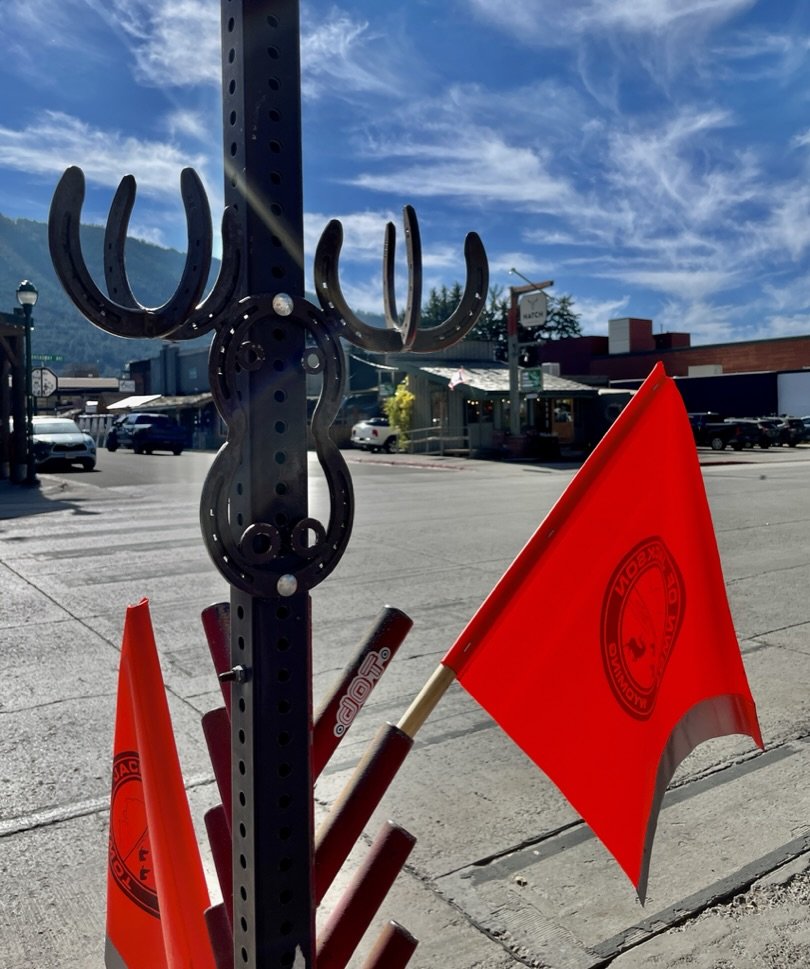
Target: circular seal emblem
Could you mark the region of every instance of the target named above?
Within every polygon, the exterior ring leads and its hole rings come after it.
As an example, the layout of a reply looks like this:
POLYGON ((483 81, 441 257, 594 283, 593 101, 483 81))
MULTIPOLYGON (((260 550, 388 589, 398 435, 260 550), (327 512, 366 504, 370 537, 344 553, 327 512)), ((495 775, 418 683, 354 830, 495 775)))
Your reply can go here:
POLYGON ((114 757, 111 802, 109 848, 109 865, 111 874, 120 888, 128 898, 148 913, 159 918, 158 898, 154 874, 138 752, 127 751, 118 754, 114 757))
POLYGON ((685 591, 681 574, 673 557, 660 537, 650 537, 636 545, 617 565, 607 586, 603 602, 601 628, 601 645, 604 667, 613 693, 626 712, 637 719, 647 720, 652 714, 665 670, 681 627, 685 603, 685 591))

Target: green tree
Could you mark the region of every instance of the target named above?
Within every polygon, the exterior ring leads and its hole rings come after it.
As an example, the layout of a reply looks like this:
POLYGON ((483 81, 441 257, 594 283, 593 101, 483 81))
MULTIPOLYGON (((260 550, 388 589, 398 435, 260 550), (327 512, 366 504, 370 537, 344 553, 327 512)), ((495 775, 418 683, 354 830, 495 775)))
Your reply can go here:
POLYGON ((580 315, 574 311, 574 299, 569 295, 562 295, 561 297, 549 297, 548 315, 544 329, 546 332, 543 338, 556 339, 581 335, 581 328, 579 323, 580 315))
POLYGON ((393 395, 387 398, 382 405, 391 426, 396 428, 398 433, 397 442, 398 450, 404 450, 408 444, 408 435, 412 427, 415 396, 409 389, 407 376, 397 387, 393 395))
MULTIPOLYGON (((581 335, 580 316, 574 309, 574 298, 567 294, 556 297, 548 294, 548 310, 546 322, 542 327, 526 328, 519 327, 518 338, 521 343, 539 342, 581 335)), ((487 302, 477 322, 468 335, 469 339, 490 341, 496 344, 496 357, 506 359, 507 325, 510 301, 503 286, 491 286, 487 302)), ((448 317, 460 302, 462 294, 461 285, 457 282, 449 289, 445 286, 431 289, 428 299, 422 309, 422 326, 435 326, 448 317)))

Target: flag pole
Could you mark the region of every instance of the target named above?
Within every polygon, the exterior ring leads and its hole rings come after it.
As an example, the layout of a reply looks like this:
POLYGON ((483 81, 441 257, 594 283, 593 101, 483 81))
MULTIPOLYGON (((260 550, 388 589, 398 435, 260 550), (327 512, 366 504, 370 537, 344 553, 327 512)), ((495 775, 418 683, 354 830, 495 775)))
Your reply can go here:
POLYGON ((440 663, 436 669, 397 724, 398 729, 413 739, 456 677, 455 671, 440 663))

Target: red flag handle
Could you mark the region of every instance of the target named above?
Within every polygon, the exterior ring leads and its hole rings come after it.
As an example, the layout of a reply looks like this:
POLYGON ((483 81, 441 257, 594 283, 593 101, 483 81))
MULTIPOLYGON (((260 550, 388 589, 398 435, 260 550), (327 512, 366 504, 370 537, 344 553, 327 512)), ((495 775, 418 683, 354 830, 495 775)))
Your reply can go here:
POLYGON ((385 606, 375 621, 351 661, 319 708, 314 719, 312 758, 312 770, 313 780, 318 777, 341 741, 413 625, 412 619, 396 608, 385 606))
POLYGON ((405 928, 391 919, 385 926, 367 959, 364 963, 362 969, 404 969, 417 946, 418 942, 405 928))
POLYGON ((316 905, 320 903, 410 750, 414 740, 393 724, 386 724, 381 728, 316 834, 315 847, 315 885, 316 905))
MULTIPOLYGON (((201 618, 214 667, 218 677, 232 668, 230 649, 230 602, 219 602, 207 607, 202 611, 201 618)), ((221 688, 226 708, 230 716, 231 691, 229 682, 220 681, 221 688)))
POLYGON ((218 805, 205 812, 204 821, 209 838, 214 862, 226 911, 229 927, 233 922, 233 883, 232 860, 232 842, 231 833, 223 805, 218 805))
POLYGON ((345 969, 352 955, 403 866, 415 843, 415 838, 405 830, 388 820, 375 839, 368 854, 324 926, 317 950, 317 969, 345 969))
POLYGON ((202 726, 213 768, 214 774, 221 800, 226 816, 228 832, 231 828, 231 816, 232 812, 231 795, 231 765, 230 722, 226 709, 221 706, 204 714, 202 718, 202 726))
POLYGON ((231 926, 223 903, 205 909, 204 915, 206 926, 212 949, 214 959, 217 969, 233 969, 233 942, 231 926))
POLYGON ((455 678, 454 671, 440 664, 401 719, 398 725, 387 724, 381 728, 316 834, 315 855, 315 881, 316 903, 320 903, 328 889, 413 745, 413 738, 455 678))

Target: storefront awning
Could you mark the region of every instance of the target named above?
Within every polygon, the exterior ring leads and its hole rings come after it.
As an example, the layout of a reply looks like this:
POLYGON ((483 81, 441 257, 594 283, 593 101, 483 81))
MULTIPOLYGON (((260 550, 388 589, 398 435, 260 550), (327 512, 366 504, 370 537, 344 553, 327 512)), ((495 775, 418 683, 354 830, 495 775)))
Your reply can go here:
POLYGON ((107 406, 107 411, 134 409, 140 408, 158 399, 162 395, 156 394, 150 395, 136 395, 130 396, 107 406))

